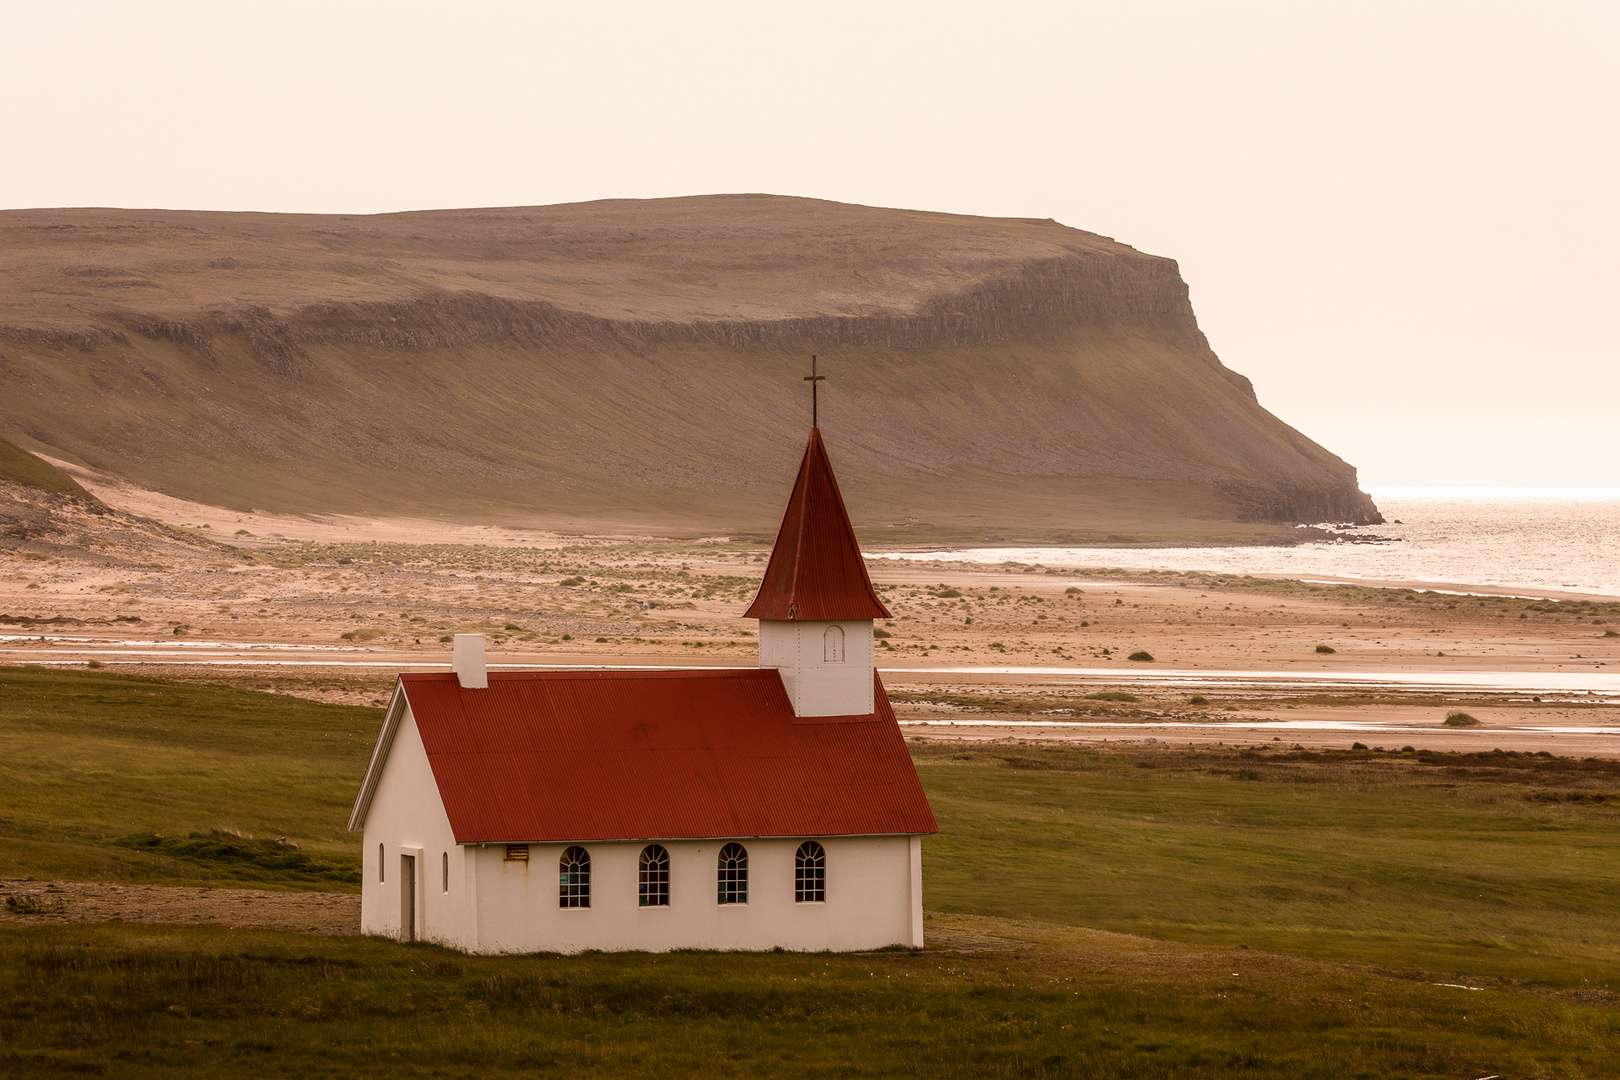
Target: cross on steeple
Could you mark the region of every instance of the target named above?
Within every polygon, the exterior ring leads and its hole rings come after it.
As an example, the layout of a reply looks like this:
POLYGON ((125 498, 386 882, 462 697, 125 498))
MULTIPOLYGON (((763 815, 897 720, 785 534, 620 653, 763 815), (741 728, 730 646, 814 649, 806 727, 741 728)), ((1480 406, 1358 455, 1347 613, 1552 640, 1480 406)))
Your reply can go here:
POLYGON ((818 381, 824 381, 826 377, 816 374, 816 356, 812 355, 812 375, 804 377, 804 381, 812 382, 812 428, 818 428, 818 381))

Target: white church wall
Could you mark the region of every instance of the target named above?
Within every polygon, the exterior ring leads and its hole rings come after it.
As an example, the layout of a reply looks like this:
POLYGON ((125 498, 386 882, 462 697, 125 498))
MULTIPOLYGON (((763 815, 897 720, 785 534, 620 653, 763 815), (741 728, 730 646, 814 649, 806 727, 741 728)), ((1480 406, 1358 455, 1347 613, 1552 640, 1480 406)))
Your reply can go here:
POLYGON ((407 704, 371 802, 364 827, 361 932, 397 937, 404 937, 411 897, 405 891, 403 856, 415 857, 415 897, 417 938, 468 947, 476 942, 474 883, 470 878, 466 850, 456 844, 416 724, 407 704))
POLYGON ((759 628, 760 667, 778 669, 797 716, 868 715, 874 710, 874 641, 872 620, 818 621, 791 621, 761 620, 759 628))
POLYGON ((477 880, 477 951, 508 952, 606 950, 728 949, 859 950, 894 944, 922 946, 919 837, 889 836, 821 839, 826 853, 826 902, 795 902, 795 854, 802 839, 740 839, 749 855, 749 894, 747 904, 717 903, 718 853, 728 840, 662 841, 670 857, 670 904, 666 907, 639 907, 639 858, 644 841, 583 843, 591 858, 591 907, 559 908, 559 861, 568 844, 531 844, 527 862, 507 860, 505 845, 469 846, 477 880))

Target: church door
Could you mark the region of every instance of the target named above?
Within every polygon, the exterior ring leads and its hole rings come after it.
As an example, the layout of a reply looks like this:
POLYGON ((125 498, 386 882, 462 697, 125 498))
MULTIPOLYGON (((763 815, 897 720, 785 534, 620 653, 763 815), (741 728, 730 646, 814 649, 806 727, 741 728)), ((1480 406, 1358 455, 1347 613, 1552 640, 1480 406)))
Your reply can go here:
POLYGON ((417 890, 417 859, 411 855, 401 855, 401 939, 408 942, 418 940, 417 890))

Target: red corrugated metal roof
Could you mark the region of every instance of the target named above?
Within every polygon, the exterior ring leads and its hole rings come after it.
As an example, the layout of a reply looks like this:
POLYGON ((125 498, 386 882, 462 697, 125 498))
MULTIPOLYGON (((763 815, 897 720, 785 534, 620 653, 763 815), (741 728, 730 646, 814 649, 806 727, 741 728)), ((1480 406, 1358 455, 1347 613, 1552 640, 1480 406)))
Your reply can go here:
POLYGON ((463 689, 454 674, 405 674, 400 677, 456 839, 462 843, 931 833, 938 830, 879 678, 875 713, 863 716, 797 718, 774 668, 676 672, 490 672, 488 689, 463 689))
POLYGON ((798 474, 757 598, 743 617, 771 620, 829 620, 890 618, 890 614, 874 592, 820 434, 812 428, 798 474))

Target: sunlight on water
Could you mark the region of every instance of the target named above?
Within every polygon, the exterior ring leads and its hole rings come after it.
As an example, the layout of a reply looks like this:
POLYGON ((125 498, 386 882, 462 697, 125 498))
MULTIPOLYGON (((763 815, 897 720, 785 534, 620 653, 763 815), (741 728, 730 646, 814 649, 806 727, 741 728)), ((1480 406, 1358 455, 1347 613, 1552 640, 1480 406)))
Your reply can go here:
POLYGON ((1376 488, 1373 495, 1389 524, 1347 531, 1353 536, 1390 538, 1374 543, 1312 543, 1289 547, 1137 548, 994 548, 873 554, 874 558, 930 559, 939 558, 981 563, 1022 562, 1054 567, 1073 566, 1280 574, 1303 577, 1341 577, 1379 581, 1422 582, 1568 591, 1620 597, 1620 488, 1578 489, 1418 489, 1376 488))

